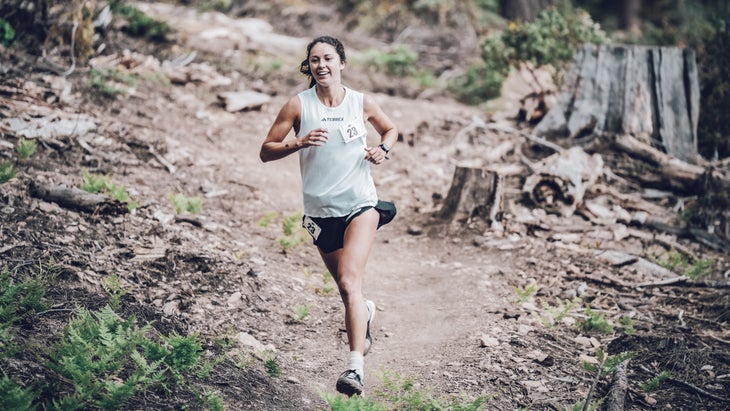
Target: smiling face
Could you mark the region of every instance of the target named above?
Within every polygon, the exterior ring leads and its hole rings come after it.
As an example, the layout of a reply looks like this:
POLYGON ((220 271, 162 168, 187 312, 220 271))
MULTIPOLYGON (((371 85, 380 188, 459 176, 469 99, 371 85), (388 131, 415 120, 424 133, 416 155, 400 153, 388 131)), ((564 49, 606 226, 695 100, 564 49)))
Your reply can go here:
POLYGON ((341 71, 345 68, 345 63, 340 57, 335 47, 326 43, 320 42, 311 47, 309 58, 309 69, 314 80, 321 86, 328 87, 340 84, 341 80, 341 71))

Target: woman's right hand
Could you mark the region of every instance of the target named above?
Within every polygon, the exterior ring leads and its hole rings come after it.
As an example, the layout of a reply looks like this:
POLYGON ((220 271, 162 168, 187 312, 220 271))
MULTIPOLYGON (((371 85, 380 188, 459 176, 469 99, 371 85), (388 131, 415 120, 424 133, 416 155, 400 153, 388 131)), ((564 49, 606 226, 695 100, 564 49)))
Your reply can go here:
POLYGON ((321 128, 317 128, 312 130, 303 137, 300 141, 304 147, 311 146, 319 146, 323 145, 327 142, 328 138, 328 133, 327 129, 321 128))

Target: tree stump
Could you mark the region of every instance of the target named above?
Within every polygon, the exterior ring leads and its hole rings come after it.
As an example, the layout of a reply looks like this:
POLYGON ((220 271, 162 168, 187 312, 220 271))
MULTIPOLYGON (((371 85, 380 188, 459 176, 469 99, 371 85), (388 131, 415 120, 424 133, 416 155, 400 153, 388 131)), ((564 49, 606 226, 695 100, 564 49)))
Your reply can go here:
POLYGON ((630 135, 647 144, 651 144, 674 157, 696 165, 700 159, 697 150, 697 128, 699 116, 699 86, 695 54, 692 50, 681 48, 585 44, 576 52, 557 103, 536 127, 534 131, 537 136, 559 136, 574 139, 589 136, 600 136, 604 133, 630 135))
POLYGON ((502 207, 502 190, 498 174, 481 168, 457 167, 455 170, 453 180, 441 210, 437 213, 437 217, 456 223, 467 224, 478 218, 488 223, 492 223, 498 220, 502 207))

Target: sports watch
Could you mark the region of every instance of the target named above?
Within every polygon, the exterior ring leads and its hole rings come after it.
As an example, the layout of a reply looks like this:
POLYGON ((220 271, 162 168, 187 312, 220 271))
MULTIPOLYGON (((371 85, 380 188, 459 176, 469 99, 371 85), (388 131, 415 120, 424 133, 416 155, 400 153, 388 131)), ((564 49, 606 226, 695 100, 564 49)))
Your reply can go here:
POLYGON ((383 143, 382 143, 377 147, 379 147, 387 154, 389 153, 390 149, 390 148, 387 144, 383 143))

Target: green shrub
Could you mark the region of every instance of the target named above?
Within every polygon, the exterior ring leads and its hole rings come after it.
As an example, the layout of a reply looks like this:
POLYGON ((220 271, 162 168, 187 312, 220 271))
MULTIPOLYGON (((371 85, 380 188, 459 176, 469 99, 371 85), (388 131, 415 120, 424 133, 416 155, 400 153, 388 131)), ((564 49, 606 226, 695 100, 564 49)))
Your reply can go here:
POLYGON ((496 67, 492 64, 481 64, 467 68, 465 73, 451 80, 448 85, 448 89, 455 94, 456 98, 460 101, 467 104, 475 105, 500 96, 502 85, 506 78, 508 71, 503 68, 496 67))
POLYGON ((698 279, 710 274, 715 264, 715 260, 711 259, 699 259, 693 262, 691 262, 689 257, 673 249, 672 249, 665 258, 655 258, 656 263, 670 270, 693 279, 698 279))
POLYGON ((144 335, 148 328, 137 328, 134 319, 123 320, 108 306, 97 312, 92 312, 82 308, 77 309, 74 317, 65 330, 62 339, 55 347, 52 362, 49 366, 71 381, 74 388, 73 392, 61 398, 62 401, 67 400, 106 409, 117 409, 142 386, 151 379, 151 374, 156 374, 154 380, 158 380, 164 371, 159 363, 150 367, 137 351, 137 347, 145 340, 144 335), (136 360, 137 365, 130 364, 129 358, 136 360), (133 369, 127 371, 128 366, 133 369))
POLYGON ((596 331, 602 334, 610 334, 614 329, 612 324, 607 320, 603 314, 593 311, 590 307, 586 307, 585 312, 588 317, 584 320, 579 321, 577 324, 580 329, 584 332, 588 333, 594 331, 596 331))
POLYGON ((405 76, 415 74, 415 64, 418 58, 418 54, 408 46, 404 45, 397 45, 385 51, 381 51, 380 49, 372 48, 365 51, 360 59, 367 66, 372 67, 378 71, 397 76, 405 76))
POLYGON ((16 172, 13 164, 9 163, 0 163, 0 184, 7 182, 12 179, 16 176, 16 172))
POLYGON ((264 366, 267 373, 270 377, 275 378, 279 377, 281 374, 281 369, 275 354, 271 353, 267 353, 266 357, 264 360, 264 366))
POLYGON ((143 12, 135 7, 125 4, 124 0, 113 0, 110 5, 112 11, 126 19, 128 23, 126 30, 130 35, 140 37, 146 37, 155 40, 162 40, 169 30, 168 23, 158 21, 143 12))
POLYGON ((560 79, 572 58, 574 51, 580 44, 588 42, 599 44, 606 42, 608 38, 598 24, 594 22, 587 13, 581 10, 566 16, 551 8, 540 12, 534 22, 526 23, 510 22, 506 30, 499 34, 488 37, 482 44, 481 56, 484 63, 471 68, 464 74, 451 82, 451 89, 455 91, 460 100, 473 104, 498 96, 503 82, 511 69, 524 67, 531 71, 544 66, 553 66, 556 70, 556 82, 560 79))
POLYGON ((12 26, 4 19, 0 17, 0 43, 4 46, 10 46, 15 38, 15 32, 12 26))
POLYGON ((168 383, 181 384, 184 380, 184 376, 198 364, 202 349, 196 337, 174 335, 163 337, 161 341, 153 341, 146 336, 151 330, 149 324, 139 328, 134 318, 124 319, 114 312, 109 305, 98 311, 94 312, 78 307, 74 317, 64 331, 63 337, 54 347, 49 366, 71 382, 74 390, 53 401, 62 409, 73 409, 95 407, 106 409, 118 409, 131 397, 139 391, 152 386, 166 387, 168 383))
POLYGON ((0 380, 0 409, 5 410, 15 410, 17 411, 32 410, 36 408, 32 406, 35 396, 31 389, 23 387, 5 375, 0 380))
POLYGON ((16 349, 12 344, 13 334, 12 327, 29 315, 45 310, 47 306, 45 295, 47 285, 42 276, 39 274, 19 279, 5 268, 0 268, 0 349, 0 358, 12 355, 16 349))
POLYGON ((614 373, 618 366, 625 361, 634 358, 637 354, 634 352, 625 352, 614 355, 607 355, 600 347, 596 352, 596 357, 599 363, 600 364, 589 364, 584 362, 582 365, 585 370, 598 375, 601 378, 614 373))
POLYGON ((284 252, 285 252, 304 243, 309 237, 308 233, 302 226, 302 213, 294 213, 283 217, 281 224, 281 228, 283 236, 279 238, 279 242, 284 252))
POLYGON ((128 90, 136 85, 137 81, 137 76, 126 74, 115 68, 105 69, 92 68, 89 72, 89 86, 93 89, 101 92, 103 96, 113 97, 119 94, 126 94, 128 90))
POLYGON ((133 210, 139 207, 139 203, 132 200, 126 187, 113 183, 109 177, 105 175, 94 174, 84 171, 80 188, 85 191, 92 193, 96 193, 108 195, 115 200, 126 203, 129 210, 133 210))
POLYGON ((643 383, 640 383, 639 386, 643 392, 651 392, 656 391, 665 380, 671 378, 671 374, 663 370, 660 374, 654 377, 643 383))
POLYGON ((295 306, 292 308, 293 314, 293 320, 299 323, 303 322, 305 318, 310 314, 311 304, 301 304, 295 306))
POLYGON ((628 316, 623 316, 618 320, 619 325, 623 331, 626 335, 633 335, 635 332, 634 326, 634 322, 632 318, 628 316))
POLYGON ((21 138, 16 146, 16 150, 19 154, 22 159, 27 159, 31 157, 35 153, 37 149, 37 143, 33 140, 27 140, 21 138))
POLYGON ((171 203, 176 214, 181 214, 185 213, 194 214, 199 214, 202 210, 202 200, 198 197, 187 197, 180 193, 169 193, 167 197, 171 203))

